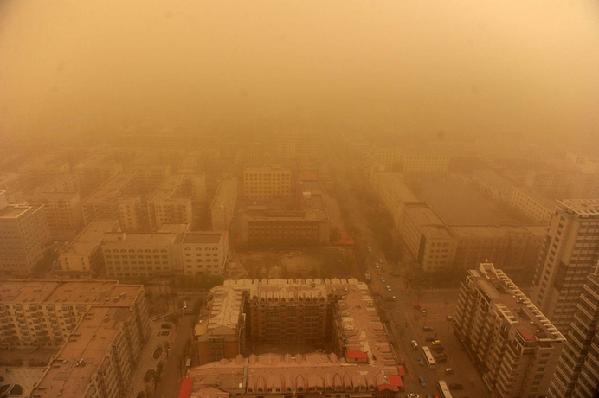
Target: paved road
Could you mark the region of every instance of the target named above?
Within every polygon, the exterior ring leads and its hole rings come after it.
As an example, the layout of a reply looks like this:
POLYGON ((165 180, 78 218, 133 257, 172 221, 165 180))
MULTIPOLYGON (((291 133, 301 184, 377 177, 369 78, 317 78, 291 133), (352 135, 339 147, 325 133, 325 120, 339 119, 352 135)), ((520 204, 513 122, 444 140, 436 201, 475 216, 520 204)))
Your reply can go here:
POLYGON ((181 378, 184 375, 186 354, 184 350, 186 343, 191 340, 195 319, 196 315, 184 315, 179 320, 177 327, 177 336, 173 345, 161 379, 157 386, 155 396, 162 398, 173 398, 177 397, 181 378))
POLYGON ((453 334, 453 327, 446 316, 454 313, 458 289, 445 289, 425 290, 413 288, 406 277, 411 271, 405 267, 413 262, 406 250, 402 250, 403 258, 401 262, 404 268, 400 270, 386 262, 384 255, 369 225, 369 221, 360 207, 361 203, 352 194, 349 184, 351 177, 347 169, 336 164, 334 168, 339 184, 339 190, 347 206, 349 223, 357 229, 358 233, 355 238, 371 249, 364 267, 373 275, 370 287, 372 292, 380 297, 377 301, 383 318, 387 320, 399 361, 404 364, 407 372, 405 379, 405 391, 418 393, 424 397, 428 394, 437 394, 436 386, 437 380, 444 380, 450 383, 461 383, 465 390, 452 391, 455 397, 478 397, 483 398, 488 396, 478 373, 453 334), (430 370, 418 361, 423 355, 420 349, 414 350, 410 343, 415 339, 420 346, 427 344, 426 338, 434 336, 441 340, 448 357, 448 362, 430 370), (420 305, 427 310, 426 315, 415 309, 415 305, 420 305), (445 368, 454 368, 455 375, 445 375, 445 368), (433 327, 434 332, 424 332, 423 326, 433 327), (419 381, 419 375, 426 380, 426 386, 422 386, 419 381), (391 268, 396 268, 395 275, 391 275, 391 268), (391 289, 389 293, 387 286, 391 289))

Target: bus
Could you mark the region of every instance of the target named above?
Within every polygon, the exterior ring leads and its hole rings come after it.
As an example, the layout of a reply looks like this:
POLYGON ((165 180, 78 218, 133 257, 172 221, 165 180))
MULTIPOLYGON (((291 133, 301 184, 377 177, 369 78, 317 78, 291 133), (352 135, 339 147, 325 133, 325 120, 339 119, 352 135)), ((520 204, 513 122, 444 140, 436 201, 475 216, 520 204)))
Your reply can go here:
POLYGON ((437 385, 437 386, 442 398, 452 398, 452 394, 450 392, 448 385, 445 381, 441 380, 440 379, 437 385))
POLYGON ((424 357, 425 361, 429 368, 435 368, 436 366, 436 362, 434 356, 433 356, 431 351, 428 346, 423 346, 421 347, 424 357))

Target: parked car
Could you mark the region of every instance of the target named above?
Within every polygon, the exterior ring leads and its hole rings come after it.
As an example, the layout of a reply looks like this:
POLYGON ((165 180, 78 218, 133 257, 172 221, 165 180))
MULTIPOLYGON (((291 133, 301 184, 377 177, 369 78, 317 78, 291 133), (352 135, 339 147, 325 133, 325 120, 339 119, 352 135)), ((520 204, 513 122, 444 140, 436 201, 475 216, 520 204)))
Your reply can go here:
POLYGON ((442 340, 436 339, 432 341, 432 345, 441 345, 441 341, 442 340))
POLYGON ((445 372, 445 374, 449 375, 453 375, 455 372, 453 368, 446 368, 444 372, 445 372))
POLYGON ((428 326, 423 326, 422 329, 423 331, 427 331, 430 332, 435 330, 432 327, 428 326))
POLYGON ((413 349, 416 350, 418 349, 418 342, 417 344, 416 340, 412 340, 411 343, 410 343, 413 349))
POLYGON ((454 319, 454 317, 450 315, 448 315, 446 319, 449 321, 453 321, 454 319))

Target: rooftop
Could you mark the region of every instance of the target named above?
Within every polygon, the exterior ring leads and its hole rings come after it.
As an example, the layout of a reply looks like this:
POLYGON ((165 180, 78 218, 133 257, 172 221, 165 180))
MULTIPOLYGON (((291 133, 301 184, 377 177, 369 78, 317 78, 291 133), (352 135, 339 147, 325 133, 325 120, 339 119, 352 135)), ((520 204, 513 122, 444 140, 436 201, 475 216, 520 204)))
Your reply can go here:
POLYGON ((173 233, 130 233, 115 232, 104 234, 102 245, 107 245, 123 243, 144 246, 142 247, 162 245, 172 245, 177 239, 179 234, 173 233))
POLYGON ((86 391, 90 386, 90 380, 100 369, 104 361, 108 356, 113 348, 113 342, 122 330, 121 324, 129 315, 128 310, 124 308, 96 308, 87 312, 75 331, 59 351, 35 389, 35 396, 40 398, 53 397, 75 398, 86 396, 86 391))
POLYGON ((222 232, 190 232, 183 235, 183 243, 197 243, 214 244, 218 243, 222 240, 224 233, 222 232))
POLYGON ((143 287, 135 285, 120 285, 118 281, 106 280, 73 281, 35 280, 4 280, 0 285, 0 303, 7 304, 50 304, 54 303, 85 304, 96 306, 119 307, 128 307, 134 304, 143 287))
POLYGON ((586 217, 591 216, 599 216, 599 199, 570 199, 558 201, 558 204, 561 208, 580 216, 586 217))
POLYGON ((93 252, 100 244, 106 233, 119 231, 119 224, 115 221, 94 221, 85 226, 84 230, 68 245, 62 250, 62 255, 69 255, 90 256, 93 252))
POLYGON ((204 319, 196 325, 196 336, 202 336, 218 328, 219 333, 223 332, 222 327, 236 328, 241 318, 243 294, 249 298, 278 300, 282 298, 288 299, 313 298, 333 299, 330 304, 336 305, 336 317, 345 355, 340 357, 332 353, 315 352, 302 355, 278 354, 253 355, 209 363, 190 370, 189 377, 193 380, 190 397, 217 398, 227 392, 247 392, 252 393, 271 392, 288 393, 314 390, 323 391, 350 389, 366 392, 380 390, 398 391, 402 384, 402 379, 383 325, 379 318, 367 285, 354 279, 243 279, 224 281, 223 285, 210 290, 213 297, 208 325, 204 319))
POLYGON ((503 271, 494 268, 493 264, 482 263, 479 270, 469 270, 469 277, 486 297, 490 299, 495 309, 527 343, 532 344, 543 342, 550 342, 565 341, 564 337, 551 322, 510 279, 503 271))

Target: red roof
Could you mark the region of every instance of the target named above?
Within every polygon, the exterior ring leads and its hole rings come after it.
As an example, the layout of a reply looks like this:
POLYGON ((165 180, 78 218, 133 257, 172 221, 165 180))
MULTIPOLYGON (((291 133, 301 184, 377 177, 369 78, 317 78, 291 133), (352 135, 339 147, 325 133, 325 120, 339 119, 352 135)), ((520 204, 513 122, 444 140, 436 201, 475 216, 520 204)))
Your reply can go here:
POLYGON ((391 375, 393 376, 389 376, 389 382, 390 384, 398 387, 398 388, 402 388, 403 386, 403 380, 401 376, 399 375, 391 375))
POLYGON ((358 361, 368 361, 368 353, 366 352, 361 351, 357 350, 348 350, 346 353, 346 358, 351 359, 358 361))
POLYGON ((193 381, 190 377, 186 377, 181 381, 180 388, 178 398, 189 398, 191 394, 193 385, 193 381))

